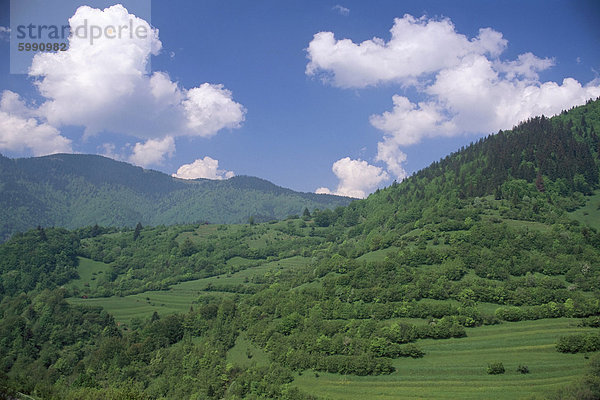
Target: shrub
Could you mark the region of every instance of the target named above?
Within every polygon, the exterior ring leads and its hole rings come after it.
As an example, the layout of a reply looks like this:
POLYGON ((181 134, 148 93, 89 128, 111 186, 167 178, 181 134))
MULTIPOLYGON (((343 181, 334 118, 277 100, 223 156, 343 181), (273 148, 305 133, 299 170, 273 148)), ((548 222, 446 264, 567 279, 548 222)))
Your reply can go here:
POLYGON ((487 371, 488 374, 496 375, 497 374, 501 374, 505 373, 505 369, 502 362, 496 362, 488 364, 487 371))
POLYGON ((600 334, 594 333, 583 333, 581 334, 574 334, 560 337, 557 342, 556 347, 557 351, 565 353, 591 352, 600 350, 600 334))
POLYGON ((527 374, 529 373, 529 369, 527 365, 519 365, 517 368, 517 372, 521 373, 522 374, 527 374))
POLYGON ((406 344, 408 345, 400 346, 400 348, 398 354, 400 357, 404 357, 421 358, 425 355, 425 352, 423 351, 417 346, 413 344, 406 344))
POLYGON ((582 320, 580 325, 582 326, 597 327, 595 328, 600 327, 600 316, 591 316, 582 320))

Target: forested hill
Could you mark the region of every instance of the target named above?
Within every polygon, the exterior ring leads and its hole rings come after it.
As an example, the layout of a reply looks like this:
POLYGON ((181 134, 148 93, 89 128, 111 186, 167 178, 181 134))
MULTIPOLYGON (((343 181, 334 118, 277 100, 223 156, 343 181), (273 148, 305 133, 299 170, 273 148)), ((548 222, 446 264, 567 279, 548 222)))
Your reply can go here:
POLYGON ((504 216, 526 220, 554 223, 561 213, 573 210, 585 204, 585 195, 589 195, 599 186, 600 156, 600 98, 550 118, 542 116, 530 119, 511 129, 483 138, 416 173, 401 183, 378 191, 365 200, 352 203, 343 214, 329 214, 330 222, 335 223, 339 217, 346 226, 354 225, 354 221, 363 222, 355 229, 363 234, 362 238, 369 234, 386 237, 396 236, 394 230, 407 231, 419 225, 425 225, 428 220, 439 222, 451 219, 463 209, 462 203, 471 201, 480 202, 491 196, 491 200, 508 200, 512 204, 510 208, 500 210, 504 216))
POLYGON ((221 181, 202 179, 188 181, 174 178, 161 172, 145 169, 97 155, 57 154, 43 157, 12 159, 0 155, 0 240, 4 240, 14 233, 38 226, 59 226, 71 228, 97 224, 107 226, 133 226, 138 222, 151 225, 200 222, 223 223, 234 223, 247 222, 251 215, 257 222, 283 218, 293 214, 300 214, 304 209, 329 208, 348 204, 352 199, 335 196, 296 192, 275 185, 263 179, 245 176, 240 176, 221 181))

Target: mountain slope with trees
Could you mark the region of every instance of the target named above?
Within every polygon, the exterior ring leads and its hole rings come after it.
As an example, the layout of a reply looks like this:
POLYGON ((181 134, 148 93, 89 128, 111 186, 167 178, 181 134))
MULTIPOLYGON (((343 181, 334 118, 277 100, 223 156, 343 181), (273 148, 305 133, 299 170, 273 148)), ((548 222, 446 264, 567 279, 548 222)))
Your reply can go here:
POLYGON ((315 387, 327 398, 343 398, 351 392, 370 398, 411 392, 415 398, 479 398, 491 390, 494 398, 599 399, 600 233, 588 223, 597 213, 575 221, 569 211, 598 202, 600 100, 596 100, 552 118, 537 117, 466 147, 401 182, 342 208, 314 210, 282 220, 256 224, 214 225, 196 224, 118 229, 93 226, 78 229, 40 228, 17 234, 0 247, 0 392, 12 397, 17 392, 44 399, 201 399, 315 399, 315 387), (459 343, 480 329, 499 338, 486 342, 491 349, 473 348, 477 356, 456 358, 434 354, 432 342, 459 343), (455 370, 451 390, 433 396, 426 385, 410 385, 413 375, 426 373, 424 382, 443 381, 447 370, 455 370), (110 308, 136 307, 140 314, 107 313, 110 308), (531 336, 521 339, 515 325, 531 336))
POLYGON ((4 240, 14 233, 38 226, 57 226, 73 228, 96 224, 115 227, 134 226, 138 221, 145 225, 167 225, 197 222, 224 223, 244 223, 252 216, 256 222, 285 218, 289 215, 300 214, 304 209, 329 208, 348 204, 352 199, 336 196, 301 193, 279 187, 262 179, 245 176, 240 176, 221 181, 202 179, 188 181, 174 178, 160 172, 144 169, 96 155, 56 154, 50 156, 19 159, 10 159, 0 155, 0 239, 4 240))

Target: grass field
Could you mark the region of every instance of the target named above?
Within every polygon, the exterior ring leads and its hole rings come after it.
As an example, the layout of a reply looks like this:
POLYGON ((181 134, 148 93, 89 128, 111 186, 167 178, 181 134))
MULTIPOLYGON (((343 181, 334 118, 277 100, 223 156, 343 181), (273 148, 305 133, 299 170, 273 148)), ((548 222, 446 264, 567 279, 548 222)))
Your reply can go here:
POLYGON ((193 305, 195 300, 202 296, 235 296, 231 293, 219 292, 204 292, 196 290, 187 290, 183 288, 176 288, 166 291, 151 291, 143 293, 121 297, 115 296, 103 298, 91 298, 87 299, 75 298, 67 299, 72 304, 76 304, 98 306, 102 307, 108 312, 114 316, 116 321, 120 323, 127 324, 134 318, 146 319, 150 317, 154 311, 161 315, 188 312, 193 305))
POLYGON ((589 329, 576 327, 577 319, 554 319, 550 320, 528 321, 467 329, 468 338, 440 340, 424 340, 417 342, 427 354, 421 359, 395 359, 396 372, 390 375, 361 377, 322 373, 316 378, 315 373, 306 371, 295 379, 294 384, 305 392, 328 399, 428 399, 484 399, 505 400, 524 399, 543 394, 573 381, 584 374, 586 363, 583 354, 564 354, 556 352, 554 345, 559 336, 589 329), (507 371, 502 375, 487 375, 486 368, 489 362, 502 361, 507 371), (521 374, 516 371, 518 364, 528 365, 530 374, 521 374))
POLYGON ((211 224, 207 225, 201 225, 191 231, 182 232, 177 236, 176 241, 181 245, 186 239, 190 239, 194 243, 198 243, 204 238, 213 234, 217 232, 219 225, 214 225, 211 224))
MULTIPOLYGON (((184 282, 172 286, 170 290, 158 291, 150 291, 138 294, 120 297, 116 296, 104 298, 91 298, 87 299, 77 298, 67 299, 72 304, 81 304, 98 306, 102 307, 114 316, 116 321, 127 324, 134 318, 146 319, 150 317, 154 311, 164 315, 181 312, 187 312, 197 299, 202 296, 233 296, 237 294, 214 291, 206 291, 207 285, 236 285, 241 284, 254 285, 248 282, 255 276, 262 276, 270 274, 275 274, 284 269, 304 265, 310 262, 310 258, 296 257, 271 262, 267 262, 256 267, 245 269, 232 274, 225 274, 208 278, 184 282)), ((87 275, 91 274, 92 266, 99 264, 105 264, 82 258, 85 269, 87 275)), ((235 263, 243 262, 242 258, 235 261, 235 263)))
POLYGON ((529 221, 517 220, 502 218, 502 221, 512 228, 526 228, 532 231, 546 232, 550 230, 550 226, 539 222, 529 221))
POLYGON ((97 287, 98 278, 108 271, 109 267, 107 264, 78 256, 79 260, 78 271, 79 279, 69 282, 68 286, 74 288, 84 289, 85 287, 89 287, 93 289, 97 287))
POLYGON ((239 335, 235 344, 227 353, 227 362, 242 367, 248 367, 253 365, 262 366, 267 366, 270 362, 268 355, 261 349, 252 344, 244 335, 239 335), (252 356, 249 359, 248 355, 252 356))
POLYGON ((596 229, 600 230, 600 192, 596 191, 594 195, 586 198, 586 205, 568 214, 571 216, 571 217, 579 221, 596 229))
POLYGON ((361 256, 357 258, 357 261, 363 261, 367 262, 382 261, 390 254, 398 251, 400 248, 392 246, 388 248, 378 250, 366 253, 361 256))

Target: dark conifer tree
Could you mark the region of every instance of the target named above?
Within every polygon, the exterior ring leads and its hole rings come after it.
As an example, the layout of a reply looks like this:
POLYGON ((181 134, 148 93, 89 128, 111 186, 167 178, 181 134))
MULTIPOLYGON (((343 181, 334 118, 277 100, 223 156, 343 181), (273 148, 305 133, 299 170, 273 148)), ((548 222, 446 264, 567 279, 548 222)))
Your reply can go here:
POLYGON ((536 187, 539 192, 545 192, 545 188, 543 178, 540 172, 538 172, 537 177, 535 183, 536 187))
POLYGON ((140 222, 136 225, 133 237, 134 242, 136 240, 137 240, 141 232, 142 228, 142 226, 140 222))

